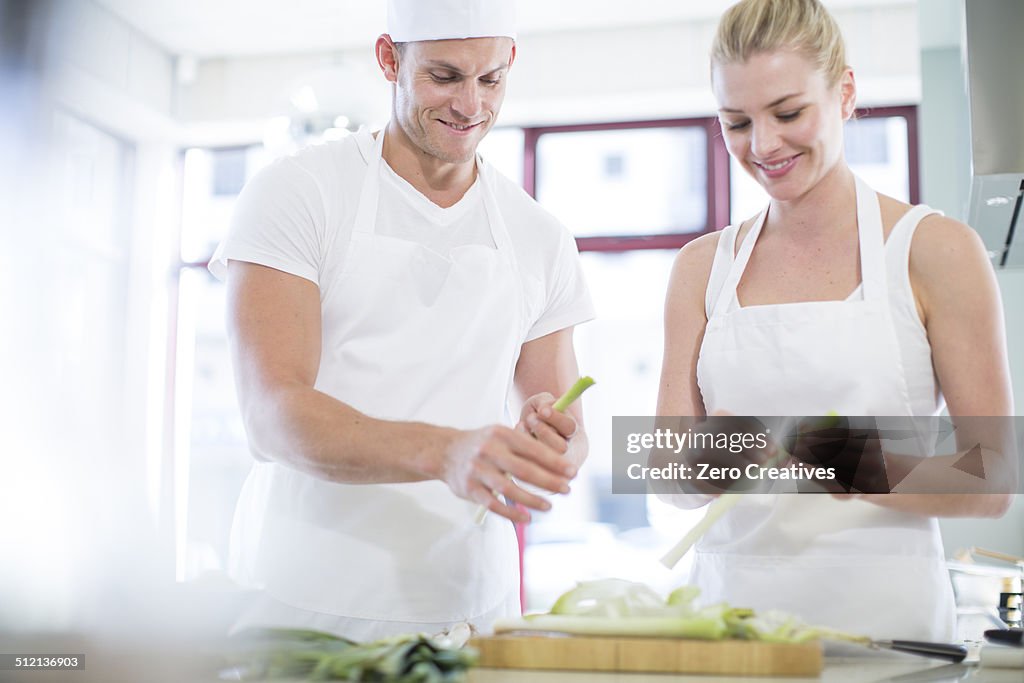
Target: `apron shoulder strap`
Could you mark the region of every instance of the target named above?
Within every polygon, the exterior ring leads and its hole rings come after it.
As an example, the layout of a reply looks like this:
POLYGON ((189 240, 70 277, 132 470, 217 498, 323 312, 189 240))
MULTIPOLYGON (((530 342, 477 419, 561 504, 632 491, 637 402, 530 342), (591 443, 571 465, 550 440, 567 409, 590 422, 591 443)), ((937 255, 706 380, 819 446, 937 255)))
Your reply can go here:
POLYGON ((944 214, 940 211, 923 204, 914 206, 899 219, 890 232, 886 242, 886 251, 893 256, 900 256, 897 260, 906 263, 909 256, 910 244, 918 226, 925 217, 935 214, 942 215, 944 214))
POLYGON ((721 231, 706 290, 705 301, 706 318, 710 320, 729 274, 734 258, 736 236, 740 225, 729 225, 721 231))
POLYGON ((916 205, 901 217, 893 227, 885 243, 885 257, 888 282, 897 295, 896 300, 917 318, 917 313, 909 277, 909 257, 912 240, 919 224, 926 217, 933 214, 942 215, 942 212, 925 205, 916 205))

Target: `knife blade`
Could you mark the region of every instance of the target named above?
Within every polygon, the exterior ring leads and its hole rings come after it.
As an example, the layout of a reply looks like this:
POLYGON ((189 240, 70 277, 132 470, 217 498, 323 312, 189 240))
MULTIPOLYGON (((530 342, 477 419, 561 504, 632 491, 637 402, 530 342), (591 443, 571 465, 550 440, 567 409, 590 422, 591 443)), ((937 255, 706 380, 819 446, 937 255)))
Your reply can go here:
POLYGON ((954 662, 960 662, 966 658, 968 651, 965 646, 953 644, 900 640, 871 640, 870 647, 877 649, 885 649, 954 662))
POLYGON ((1019 647, 1024 647, 1024 629, 995 629, 983 631, 986 639, 991 642, 1019 647))

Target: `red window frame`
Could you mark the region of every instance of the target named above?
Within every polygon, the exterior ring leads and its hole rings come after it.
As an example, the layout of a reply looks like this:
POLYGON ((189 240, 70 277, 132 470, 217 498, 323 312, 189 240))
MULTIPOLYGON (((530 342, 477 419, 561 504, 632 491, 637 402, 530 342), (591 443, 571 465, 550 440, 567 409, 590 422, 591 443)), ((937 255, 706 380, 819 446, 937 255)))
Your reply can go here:
MULTIPOLYGON (((694 239, 729 225, 731 196, 730 181, 730 161, 717 117, 694 117, 656 120, 592 123, 531 127, 523 127, 523 187, 530 196, 536 198, 537 178, 537 149, 540 138, 549 133, 584 132, 675 127, 701 127, 706 133, 707 203, 707 218, 703 229, 694 232, 653 234, 647 235, 576 237, 579 251, 616 252, 649 249, 677 249, 694 239)), ((912 204, 918 203, 920 187, 919 176, 917 107, 912 105, 865 108, 858 109, 854 116, 859 119, 899 116, 907 120, 909 199, 912 204)))

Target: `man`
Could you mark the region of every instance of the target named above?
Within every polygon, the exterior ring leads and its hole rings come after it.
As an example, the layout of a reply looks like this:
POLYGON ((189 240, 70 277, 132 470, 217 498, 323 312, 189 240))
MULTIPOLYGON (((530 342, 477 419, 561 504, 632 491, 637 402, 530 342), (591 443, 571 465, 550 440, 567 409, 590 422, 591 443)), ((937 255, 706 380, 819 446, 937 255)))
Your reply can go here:
POLYGON ((594 316, 570 234, 511 182, 477 159, 475 149, 498 115, 516 48, 509 0, 390 0, 388 33, 377 38, 376 55, 384 77, 394 84, 392 119, 376 136, 366 132, 277 161, 252 179, 240 197, 231 231, 210 267, 227 280, 230 336, 240 402, 256 464, 243 489, 232 534, 232 571, 242 583, 263 589, 261 600, 236 626, 278 625, 325 629, 360 640, 409 631, 438 631, 463 620, 485 630, 496 617, 519 614, 517 544, 512 523, 529 521, 527 509, 548 510, 550 502, 516 483, 565 494, 587 452, 579 407, 553 412, 553 397, 571 386, 578 373, 572 342, 572 327, 594 316), (524 401, 517 427, 505 427, 512 387, 524 401), (478 505, 491 511, 482 524, 474 523, 478 505))

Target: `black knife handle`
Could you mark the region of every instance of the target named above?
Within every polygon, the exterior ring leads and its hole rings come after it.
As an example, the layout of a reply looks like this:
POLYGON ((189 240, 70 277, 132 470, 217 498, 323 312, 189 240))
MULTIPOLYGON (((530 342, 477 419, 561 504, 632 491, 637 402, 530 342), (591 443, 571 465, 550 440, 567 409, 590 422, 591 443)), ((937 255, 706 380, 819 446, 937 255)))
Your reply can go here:
POLYGON ((902 640, 892 640, 891 649, 955 662, 959 662, 966 658, 968 652, 966 647, 962 645, 902 640))
POLYGON ((986 639, 992 642, 1017 646, 1024 647, 1024 629, 994 629, 985 631, 984 635, 986 639))

